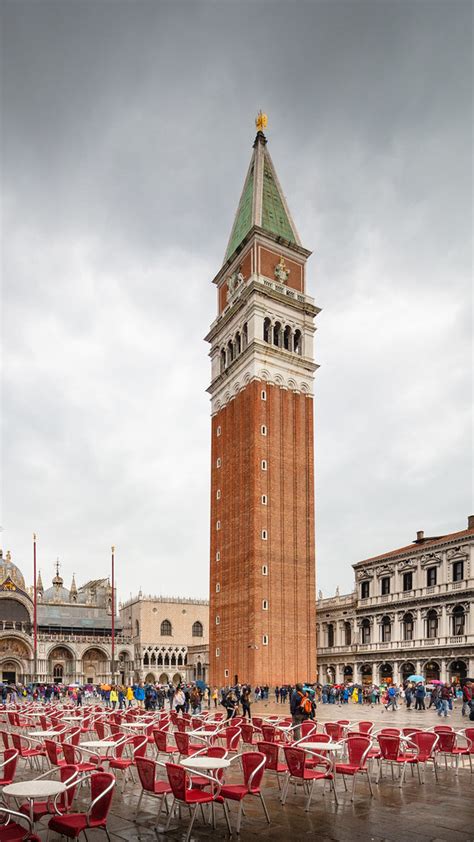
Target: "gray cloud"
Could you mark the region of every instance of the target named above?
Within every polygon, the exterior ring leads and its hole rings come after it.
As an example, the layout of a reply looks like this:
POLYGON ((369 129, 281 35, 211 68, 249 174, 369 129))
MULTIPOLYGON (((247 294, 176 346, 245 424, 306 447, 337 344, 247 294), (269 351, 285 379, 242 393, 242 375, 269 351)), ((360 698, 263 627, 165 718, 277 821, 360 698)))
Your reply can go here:
POLYGON ((352 587, 351 562, 410 541, 418 527, 435 534, 462 528, 472 503, 470 355, 472 138, 470 4, 458 2, 220 3, 18 2, 2 4, 3 390, 2 520, 5 542, 27 574, 32 530, 39 531, 41 564, 46 582, 57 554, 63 559, 66 581, 74 569, 81 579, 107 570, 110 543, 117 544, 120 590, 206 595, 208 578, 209 405, 205 391, 210 374, 204 335, 215 314, 215 292, 210 280, 220 266, 251 150, 254 114, 260 106, 268 110, 270 148, 304 245, 314 249, 309 270, 309 290, 323 310, 317 321, 316 448, 318 584, 326 591, 352 587))

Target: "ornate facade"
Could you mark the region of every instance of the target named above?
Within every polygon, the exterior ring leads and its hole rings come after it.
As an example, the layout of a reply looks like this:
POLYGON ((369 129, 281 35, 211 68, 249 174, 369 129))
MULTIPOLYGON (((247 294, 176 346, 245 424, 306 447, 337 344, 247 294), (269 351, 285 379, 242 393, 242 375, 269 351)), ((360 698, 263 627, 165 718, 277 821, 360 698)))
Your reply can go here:
POLYGON ((209 601, 151 596, 144 596, 141 592, 120 606, 120 616, 124 634, 133 644, 132 680, 154 683, 162 683, 199 680, 208 681, 209 633, 209 601))
MULTIPOLYGON (((37 658, 37 677, 39 682, 86 683, 110 682, 112 678, 111 626, 112 596, 108 578, 93 580, 78 588, 73 575, 70 589, 65 588, 58 566, 50 588, 44 590, 40 574, 37 583, 37 621, 38 635, 37 658)), ((27 587, 21 570, 12 562, 10 554, 0 551, 0 681, 28 683, 34 679, 33 623, 33 607, 32 588, 27 587)), ((127 680, 130 662, 133 657, 133 648, 123 636, 120 621, 116 619, 115 656, 118 661, 117 679, 127 680)))
POLYGON ((400 682, 411 674, 422 674, 427 680, 438 679, 443 681, 474 676, 474 517, 470 516, 467 529, 446 536, 426 537, 420 531, 412 544, 354 564, 355 589, 352 593, 325 599, 319 598, 317 604, 319 622, 317 627, 319 668, 319 681, 340 683, 345 680, 365 683, 400 682))
POLYGON ((235 682, 279 684, 284 681, 314 680, 316 659, 314 626, 315 578, 313 415, 313 380, 316 367, 313 358, 314 319, 319 311, 306 291, 306 262, 311 253, 302 246, 283 194, 261 129, 265 122, 261 114, 251 160, 222 267, 216 276, 218 314, 206 339, 211 344, 212 381, 209 388, 212 412, 210 554, 210 680, 220 686, 235 682))

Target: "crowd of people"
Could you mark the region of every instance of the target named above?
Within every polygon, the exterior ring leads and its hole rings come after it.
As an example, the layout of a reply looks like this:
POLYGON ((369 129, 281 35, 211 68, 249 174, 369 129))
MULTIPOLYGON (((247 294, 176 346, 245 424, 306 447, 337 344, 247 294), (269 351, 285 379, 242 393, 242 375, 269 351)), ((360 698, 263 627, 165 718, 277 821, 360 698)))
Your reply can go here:
POLYGON ((50 684, 22 685, 0 685, 0 703, 38 700, 47 703, 67 698, 79 706, 90 701, 102 701, 106 707, 121 709, 136 706, 149 710, 175 709, 179 713, 198 714, 204 709, 216 708, 221 705, 226 709, 228 720, 239 714, 250 720, 252 703, 274 700, 278 704, 290 703, 290 709, 293 715, 295 693, 303 692, 308 716, 314 717, 317 704, 348 704, 383 705, 386 709, 395 711, 403 705, 408 710, 428 710, 434 707, 439 716, 449 717, 453 709, 453 703, 458 699, 462 701, 462 715, 474 719, 473 683, 468 679, 457 685, 445 683, 427 684, 421 681, 401 684, 373 685, 278 685, 271 691, 267 685, 251 688, 247 683, 213 689, 201 682, 162 685, 139 682, 131 684, 71 685, 50 684))

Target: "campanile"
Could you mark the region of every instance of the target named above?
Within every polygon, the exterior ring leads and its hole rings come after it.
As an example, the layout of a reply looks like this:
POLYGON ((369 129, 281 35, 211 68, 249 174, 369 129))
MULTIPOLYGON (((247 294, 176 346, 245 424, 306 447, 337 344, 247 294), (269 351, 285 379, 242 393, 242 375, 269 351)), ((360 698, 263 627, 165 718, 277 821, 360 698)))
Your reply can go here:
POLYGON ((319 310, 306 292, 306 262, 311 252, 302 246, 273 166, 265 135, 266 115, 259 114, 251 159, 222 266, 213 281, 217 288, 218 314, 206 338, 211 346, 212 377, 210 387, 212 420, 210 558, 210 683, 219 686, 248 681, 251 685, 316 680, 313 383, 316 366, 313 359, 314 319, 319 310))

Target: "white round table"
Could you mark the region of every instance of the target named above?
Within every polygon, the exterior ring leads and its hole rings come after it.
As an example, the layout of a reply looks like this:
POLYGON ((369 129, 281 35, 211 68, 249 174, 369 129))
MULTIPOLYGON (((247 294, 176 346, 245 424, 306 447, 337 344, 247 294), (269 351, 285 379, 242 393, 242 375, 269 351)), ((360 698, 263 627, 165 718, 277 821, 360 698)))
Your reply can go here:
POLYGON ((18 799, 28 799, 30 807, 30 819, 34 827, 34 808, 33 810, 34 801, 38 799, 45 800, 63 793, 67 789, 64 783, 52 780, 30 780, 27 781, 9 784, 3 788, 3 794, 18 799))
POLYGON ((78 748, 84 747, 85 748, 102 748, 106 747, 107 748, 112 747, 116 745, 116 741, 106 740, 93 740, 91 741, 86 741, 79 744, 78 748))
POLYGON ((213 771, 225 769, 230 766, 230 760, 223 758, 208 757, 204 755, 198 755, 200 756, 186 758, 180 761, 180 765, 184 766, 185 768, 206 770, 213 771))
POLYGON ((44 738, 49 739, 60 736, 61 732, 55 731, 33 731, 28 733, 28 737, 39 738, 44 738))
POLYGON ((317 753, 321 751, 332 751, 336 752, 342 749, 342 743, 338 742, 331 741, 325 742, 321 741, 317 741, 313 742, 300 742, 294 747, 301 748, 305 750, 313 751, 317 753))

